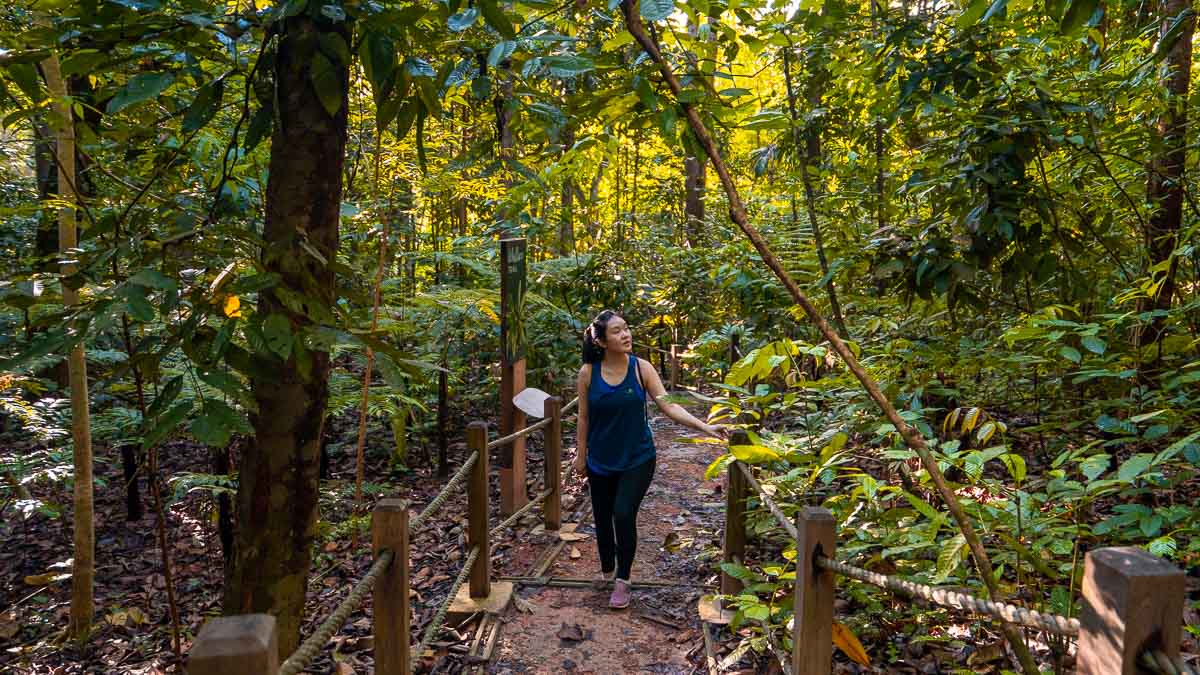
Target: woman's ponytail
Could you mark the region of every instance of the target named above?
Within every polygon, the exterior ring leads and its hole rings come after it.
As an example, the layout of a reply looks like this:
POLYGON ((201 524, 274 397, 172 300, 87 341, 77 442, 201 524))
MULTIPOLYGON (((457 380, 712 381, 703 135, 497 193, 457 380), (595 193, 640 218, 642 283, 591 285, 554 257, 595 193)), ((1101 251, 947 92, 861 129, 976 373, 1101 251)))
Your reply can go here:
POLYGON ((604 358, 605 348, 598 342, 606 337, 606 332, 608 321, 617 314, 611 310, 604 310, 593 319, 584 330, 583 339, 582 359, 584 363, 598 363, 604 358))

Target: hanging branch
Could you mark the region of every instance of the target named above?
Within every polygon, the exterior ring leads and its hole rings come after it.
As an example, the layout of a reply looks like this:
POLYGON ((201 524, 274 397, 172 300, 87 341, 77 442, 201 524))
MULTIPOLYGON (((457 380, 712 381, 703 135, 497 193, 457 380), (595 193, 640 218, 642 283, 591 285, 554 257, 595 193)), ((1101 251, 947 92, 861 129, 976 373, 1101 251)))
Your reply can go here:
MULTIPOLYGON (((834 349, 902 437, 906 445, 918 454, 923 465, 967 542, 980 574, 992 600, 1002 600, 989 557, 963 508, 948 485, 920 432, 905 422, 874 380, 865 370, 846 344, 830 326, 783 267, 759 232, 749 224, 748 215, 728 168, 694 105, 680 101, 692 131, 710 159, 727 195, 731 218, 751 242, 763 260, 834 349)), ((672 92, 678 100, 682 91, 682 86, 656 44, 647 34, 633 0, 622 0, 621 5, 628 31, 657 65, 672 92)), ((1036 675, 1039 671, 1020 634, 1014 626, 1004 623, 1003 630, 1027 675, 1036 675)))

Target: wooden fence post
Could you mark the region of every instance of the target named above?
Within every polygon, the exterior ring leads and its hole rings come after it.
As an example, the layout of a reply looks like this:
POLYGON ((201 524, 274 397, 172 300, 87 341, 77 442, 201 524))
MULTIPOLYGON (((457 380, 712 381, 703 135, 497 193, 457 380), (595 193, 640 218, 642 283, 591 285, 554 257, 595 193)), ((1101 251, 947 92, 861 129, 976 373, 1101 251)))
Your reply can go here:
MULTIPOLYGON (((746 539, 746 501, 748 484, 738 465, 738 460, 728 462, 727 469, 725 531, 723 547, 723 562, 744 564, 744 558, 746 539)), ((742 590, 743 585, 740 580, 723 571, 721 576, 720 591, 724 595, 736 594, 742 590)), ((733 432, 729 445, 749 445, 749 437, 742 429, 733 432)))
POLYGON ((543 504, 545 530, 550 531, 558 531, 561 525, 562 443, 562 399, 558 397, 548 397, 544 403, 544 416, 550 420, 544 435, 544 490, 550 491, 543 504))
POLYGON ((680 383, 679 345, 672 344, 670 351, 670 371, 669 375, 670 389, 673 391, 677 389, 680 383))
POLYGON ((480 550, 469 577, 469 597, 474 598, 483 598, 488 596, 491 590, 490 581, 489 500, 489 462, 487 446, 488 428, 486 422, 476 421, 469 424, 467 430, 468 449, 477 452, 478 456, 471 473, 468 488, 468 507, 469 511, 468 534, 468 547, 478 546, 480 550))
POLYGON ((1081 675, 1134 675, 1139 672, 1137 661, 1141 651, 1157 648, 1173 658, 1179 656, 1183 604, 1186 593, 1184 571, 1138 547, 1112 547, 1087 552, 1082 587, 1081 629, 1078 641, 1077 672, 1081 675))
POLYGON ((187 671, 192 675, 225 675, 229 673, 251 673, 267 675, 277 675, 279 668, 277 630, 275 617, 267 614, 250 614, 214 618, 204 624, 189 654, 187 671))
POLYGON ((805 507, 796 516, 797 540, 797 567, 795 584, 792 675, 830 675, 832 666, 832 641, 833 607, 835 592, 835 577, 832 572, 816 566, 817 556, 834 557, 836 544, 836 520, 829 510, 817 507, 805 507))
POLYGON ((394 555, 391 563, 376 580, 373 591, 373 614, 375 671, 378 675, 409 675, 411 666, 410 659, 409 554, 409 506, 406 500, 387 498, 377 503, 372 516, 372 539, 374 556, 378 557, 383 549, 390 549, 394 555))

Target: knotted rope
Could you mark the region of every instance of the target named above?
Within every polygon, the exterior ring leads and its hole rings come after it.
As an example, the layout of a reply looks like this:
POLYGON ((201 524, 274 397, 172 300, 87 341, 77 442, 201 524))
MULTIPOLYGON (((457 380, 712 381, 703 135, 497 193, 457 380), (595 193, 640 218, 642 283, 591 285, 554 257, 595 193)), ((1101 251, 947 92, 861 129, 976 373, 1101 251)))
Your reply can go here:
POLYGON ((1179 657, 1172 658, 1160 650, 1148 650, 1140 653, 1138 661, 1141 666, 1151 672, 1161 675, 1200 675, 1200 670, 1186 663, 1179 657))
POLYGON ((525 505, 516 511, 505 520, 494 527, 490 532, 490 537, 495 537, 504 529, 516 523, 522 517, 538 506, 542 504, 545 498, 552 494, 553 490, 544 490, 533 498, 525 505))
POLYGON ((470 572, 480 552, 480 548, 477 544, 471 549, 451 587, 447 596, 428 625, 420 642, 412 653, 412 665, 414 670, 421 659, 423 654, 432 642, 444 620, 450 604, 457 595, 470 572))
POLYGON ((334 634, 347 620, 351 614, 360 608, 367 594, 371 591, 376 579, 392 561, 394 557, 393 551, 384 549, 366 574, 355 584, 350 593, 337 607, 334 611, 299 647, 282 665, 279 671, 280 675, 296 675, 309 666, 314 658, 334 634))
POLYGON ((478 459, 479 453, 475 450, 458 470, 447 482, 443 488, 427 506, 415 517, 410 521, 409 532, 416 532, 424 521, 441 507, 449 497, 450 493, 459 488, 478 459))
POLYGON ((1077 636, 1080 631, 1080 623, 1078 619, 1043 613, 1020 606, 986 600, 967 594, 903 580, 897 577, 875 573, 821 556, 814 563, 819 567, 856 580, 907 595, 924 599, 939 605, 966 610, 995 617, 1008 622, 1064 636, 1077 636))

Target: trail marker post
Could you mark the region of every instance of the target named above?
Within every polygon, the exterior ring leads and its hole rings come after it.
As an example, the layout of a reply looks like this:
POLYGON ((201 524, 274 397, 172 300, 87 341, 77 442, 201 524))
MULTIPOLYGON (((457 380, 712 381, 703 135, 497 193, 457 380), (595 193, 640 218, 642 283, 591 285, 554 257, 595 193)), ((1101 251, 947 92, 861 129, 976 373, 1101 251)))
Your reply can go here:
MULTIPOLYGON (((513 397, 525 388, 525 366, 526 338, 524 316, 524 306, 527 283, 526 272, 526 240, 521 237, 500 240, 501 292, 501 338, 500 435, 506 436, 525 426, 525 414, 513 404, 513 397)), ((527 503, 525 441, 523 437, 502 447, 498 456, 501 499, 500 510, 503 515, 510 515, 527 503)))

